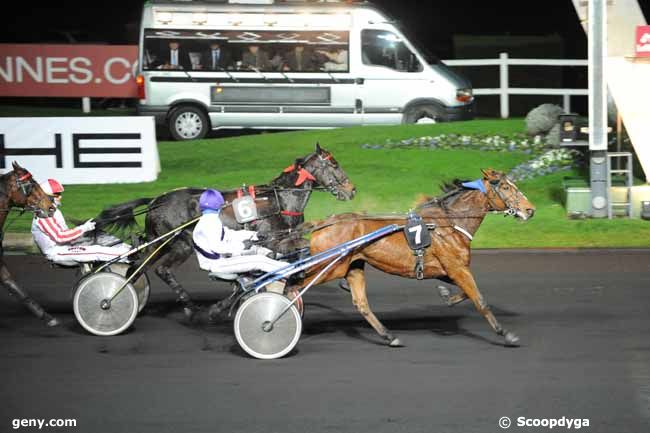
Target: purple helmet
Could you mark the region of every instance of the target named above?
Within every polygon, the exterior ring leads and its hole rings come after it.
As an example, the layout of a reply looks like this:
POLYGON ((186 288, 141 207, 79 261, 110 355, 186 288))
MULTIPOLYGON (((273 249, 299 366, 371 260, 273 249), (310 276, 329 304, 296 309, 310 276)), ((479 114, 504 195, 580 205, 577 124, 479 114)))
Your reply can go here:
POLYGON ((222 207, 224 203, 224 199, 221 193, 213 189, 208 189, 202 193, 199 200, 200 211, 211 210, 218 210, 222 207))

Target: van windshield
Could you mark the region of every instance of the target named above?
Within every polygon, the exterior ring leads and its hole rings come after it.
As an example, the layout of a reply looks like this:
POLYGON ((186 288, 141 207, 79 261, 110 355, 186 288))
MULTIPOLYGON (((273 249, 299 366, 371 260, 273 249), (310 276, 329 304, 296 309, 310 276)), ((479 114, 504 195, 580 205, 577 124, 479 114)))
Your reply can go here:
POLYGON ((430 52, 428 48, 419 41, 415 36, 413 32, 408 29, 405 25, 400 22, 395 22, 394 24, 398 29, 411 44, 425 60, 427 64, 435 65, 441 63, 441 60, 437 56, 430 52))

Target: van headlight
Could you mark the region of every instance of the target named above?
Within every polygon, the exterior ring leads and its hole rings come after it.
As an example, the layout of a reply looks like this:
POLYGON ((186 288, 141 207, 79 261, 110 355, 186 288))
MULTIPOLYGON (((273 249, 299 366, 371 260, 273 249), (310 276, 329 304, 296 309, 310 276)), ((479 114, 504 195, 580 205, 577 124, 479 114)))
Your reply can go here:
POLYGON ((457 89, 456 95, 456 99, 460 102, 467 103, 467 102, 471 102, 473 99, 473 92, 471 88, 463 88, 461 89, 457 89))

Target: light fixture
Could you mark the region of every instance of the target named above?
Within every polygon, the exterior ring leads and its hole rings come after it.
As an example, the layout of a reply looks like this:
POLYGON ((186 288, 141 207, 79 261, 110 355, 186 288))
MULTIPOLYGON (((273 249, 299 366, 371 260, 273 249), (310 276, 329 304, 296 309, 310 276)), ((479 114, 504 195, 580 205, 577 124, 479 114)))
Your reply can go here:
POLYGON ((156 14, 156 18, 158 22, 164 24, 169 24, 172 20, 174 15, 170 12, 159 12, 156 14))
POLYGON ((200 13, 194 13, 192 16, 192 20, 193 24, 201 25, 207 23, 208 19, 208 14, 199 12, 200 13))
POLYGON ((264 21, 265 25, 272 27, 278 24, 278 20, 276 16, 272 15, 270 15, 264 17, 264 21))

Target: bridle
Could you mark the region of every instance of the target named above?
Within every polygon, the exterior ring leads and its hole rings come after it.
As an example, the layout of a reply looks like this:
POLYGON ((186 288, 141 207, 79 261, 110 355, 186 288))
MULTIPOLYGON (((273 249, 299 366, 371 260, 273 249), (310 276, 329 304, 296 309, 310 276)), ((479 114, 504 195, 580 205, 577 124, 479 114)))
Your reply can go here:
MULTIPOLYGON (((306 180, 317 181, 317 176, 314 175, 324 170, 330 165, 337 167, 331 162, 333 158, 332 153, 328 153, 324 158, 319 152, 313 152, 306 157, 299 165, 294 164, 288 167, 284 171, 286 174, 298 170, 298 178, 294 185, 299 188, 306 180), (305 167, 314 157, 317 157, 318 166, 314 169, 309 170, 305 167)), ((343 185, 348 182, 347 177, 342 181, 334 174, 329 181, 321 186, 312 188, 314 190, 318 190, 327 191, 333 194, 337 194, 343 185)), ((320 176, 324 178, 327 176, 320 176)))
MULTIPOLYGON (((14 172, 15 181, 17 189, 23 196, 25 203, 26 204, 21 207, 18 206, 5 209, 0 209, 0 211, 6 211, 8 212, 14 209, 21 209, 21 214, 28 211, 31 212, 42 212, 42 210, 36 206, 27 204, 29 198, 33 192, 36 185, 31 173, 26 171, 23 175, 18 175, 18 173, 14 172)), ((7 193, 3 191, 0 191, 0 194, 9 197, 7 193)))
POLYGON ((31 173, 27 172, 21 176, 16 175, 15 178, 17 187, 22 193, 26 201, 32 192, 34 187, 34 182, 31 173))
POLYGON ((521 206, 521 200, 523 196, 505 176, 504 176, 496 180, 492 180, 488 181, 489 189, 486 193, 486 197, 488 202, 489 211, 498 211, 498 207, 495 205, 494 196, 501 201, 506 209, 503 212, 505 216, 516 216, 518 210, 521 206), (508 182, 509 187, 513 187, 514 192, 511 193, 506 197, 499 187, 503 181, 508 182), (490 190, 492 193, 492 198, 490 195, 490 190))
MULTIPOLYGON (((503 212, 505 216, 515 216, 520 206, 523 196, 507 178, 505 175, 497 180, 491 180, 487 182, 489 186, 483 193, 487 201, 487 207, 485 210, 488 212, 498 213, 503 212), (510 194, 506 197, 498 187, 504 180, 512 187, 515 192, 510 194), (500 200, 503 206, 497 205, 497 200, 500 200), (499 210, 505 206, 506 210, 499 210)), ((443 203, 445 199, 463 190, 463 188, 457 188, 446 193, 439 197, 435 197, 417 206, 415 209, 420 210, 435 205, 442 206, 444 209, 443 203)), ((484 215, 451 215, 445 210, 448 217, 457 218, 482 218, 484 215)))

